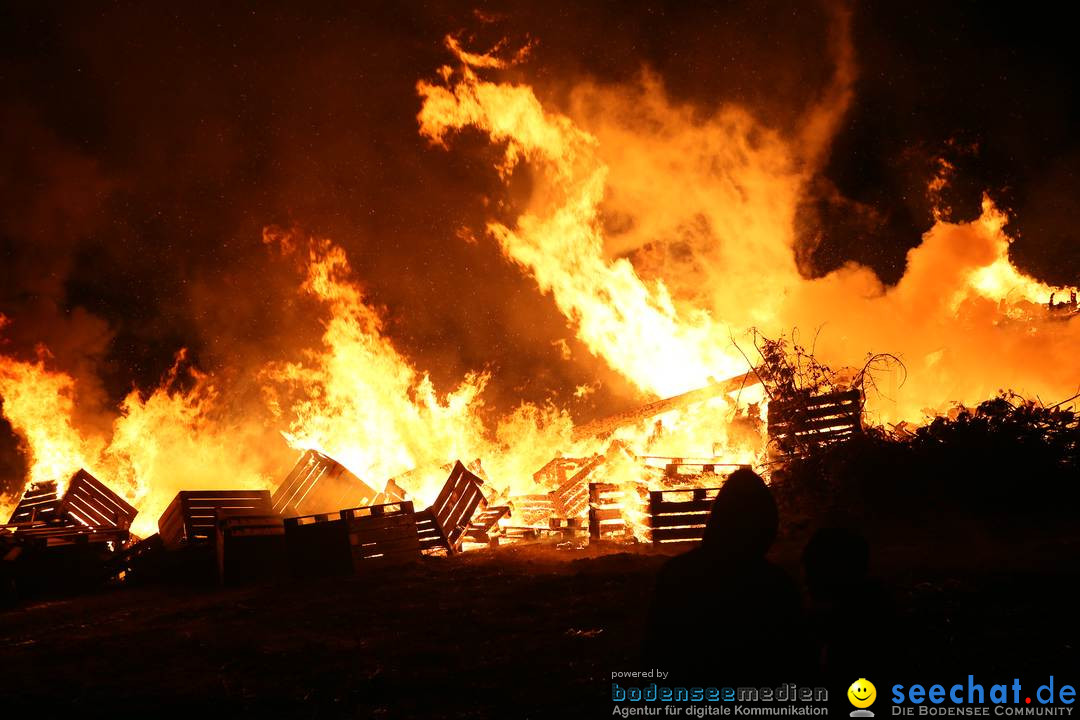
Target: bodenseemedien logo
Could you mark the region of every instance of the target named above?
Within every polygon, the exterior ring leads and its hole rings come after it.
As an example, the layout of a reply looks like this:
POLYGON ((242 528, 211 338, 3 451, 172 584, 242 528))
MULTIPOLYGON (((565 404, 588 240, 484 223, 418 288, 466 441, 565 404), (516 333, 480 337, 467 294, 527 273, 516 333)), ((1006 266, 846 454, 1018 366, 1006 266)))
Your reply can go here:
POLYGON ((857 709, 850 713, 850 717, 856 717, 861 718, 874 717, 874 713, 868 709, 874 702, 876 698, 876 688, 871 682, 864 678, 861 678, 852 683, 848 690, 847 695, 850 702, 857 709))

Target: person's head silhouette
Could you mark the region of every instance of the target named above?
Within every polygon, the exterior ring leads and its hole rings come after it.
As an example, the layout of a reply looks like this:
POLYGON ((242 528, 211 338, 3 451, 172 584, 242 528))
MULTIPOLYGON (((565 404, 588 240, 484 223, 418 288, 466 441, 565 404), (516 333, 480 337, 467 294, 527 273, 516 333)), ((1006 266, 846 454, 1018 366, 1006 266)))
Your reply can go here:
POLYGON ((775 539, 778 525, 778 514, 776 505, 771 493, 760 476, 747 468, 741 468, 730 475, 716 497, 705 531, 702 546, 710 554, 726 560, 745 561, 763 558, 775 539))

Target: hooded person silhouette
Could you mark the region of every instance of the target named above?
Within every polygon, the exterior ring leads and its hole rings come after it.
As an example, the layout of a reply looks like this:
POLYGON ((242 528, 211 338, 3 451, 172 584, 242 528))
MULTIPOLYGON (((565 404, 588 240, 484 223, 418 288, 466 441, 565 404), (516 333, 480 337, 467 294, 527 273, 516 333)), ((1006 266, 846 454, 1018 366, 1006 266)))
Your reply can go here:
POLYGON ((701 546, 670 559, 660 570, 645 633, 643 652, 649 666, 672 672, 671 681, 715 686, 742 682, 751 684, 788 682, 804 675, 808 659, 798 590, 782 570, 765 558, 779 528, 777 506, 763 480, 749 469, 739 469, 728 478, 716 497, 701 546))

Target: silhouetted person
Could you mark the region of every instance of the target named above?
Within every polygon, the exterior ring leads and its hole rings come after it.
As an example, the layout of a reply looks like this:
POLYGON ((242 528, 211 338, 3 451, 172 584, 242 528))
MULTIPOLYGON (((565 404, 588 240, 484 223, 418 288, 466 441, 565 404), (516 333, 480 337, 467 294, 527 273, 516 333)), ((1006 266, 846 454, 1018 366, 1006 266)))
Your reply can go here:
POLYGON ((889 659, 887 653, 892 644, 892 633, 894 614, 891 600, 883 587, 868 577, 869 563, 869 547, 866 539, 856 532, 839 528, 825 528, 817 531, 808 543, 803 553, 803 567, 811 602, 810 615, 812 632, 816 647, 819 672, 827 679, 835 679, 840 682, 847 677, 861 677, 866 668, 883 668, 889 659))
POLYGON ((777 507, 763 479, 748 469, 739 469, 728 478, 714 502, 701 546, 667 561, 659 574, 643 647, 646 661, 653 667, 672 672, 671 681, 727 687, 736 682, 776 684, 805 676, 806 655, 799 592, 785 573, 765 558, 776 536, 778 521, 777 507))

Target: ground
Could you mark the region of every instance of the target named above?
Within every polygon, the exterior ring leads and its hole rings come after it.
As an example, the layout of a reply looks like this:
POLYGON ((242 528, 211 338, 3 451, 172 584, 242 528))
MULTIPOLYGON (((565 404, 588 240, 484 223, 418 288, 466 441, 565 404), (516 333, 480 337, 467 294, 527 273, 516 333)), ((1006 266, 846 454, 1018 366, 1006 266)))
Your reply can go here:
MULTIPOLYGON (((234 589, 155 587, 108 589, 85 596, 32 601, 0 613, 0 676, 6 713, 26 703, 58 714, 67 710, 111 711, 125 716, 156 708, 217 714, 267 714, 295 717, 476 718, 609 717, 610 672, 637 669, 640 633, 654 575, 665 555, 638 548, 559 547, 551 544, 492 549, 448 558, 427 558, 419 565, 363 577, 285 583, 234 589)), ((874 539, 874 573, 888 585, 900 611, 904 639, 895 650, 896 662, 927 671, 1006 673, 1010 677, 1047 669, 1060 677, 1077 671, 1077 634, 1075 614, 1080 548, 1076 535, 967 525, 947 531, 914 530, 874 539)), ((788 535, 774 547, 773 558, 796 576, 803 537, 788 535)))

